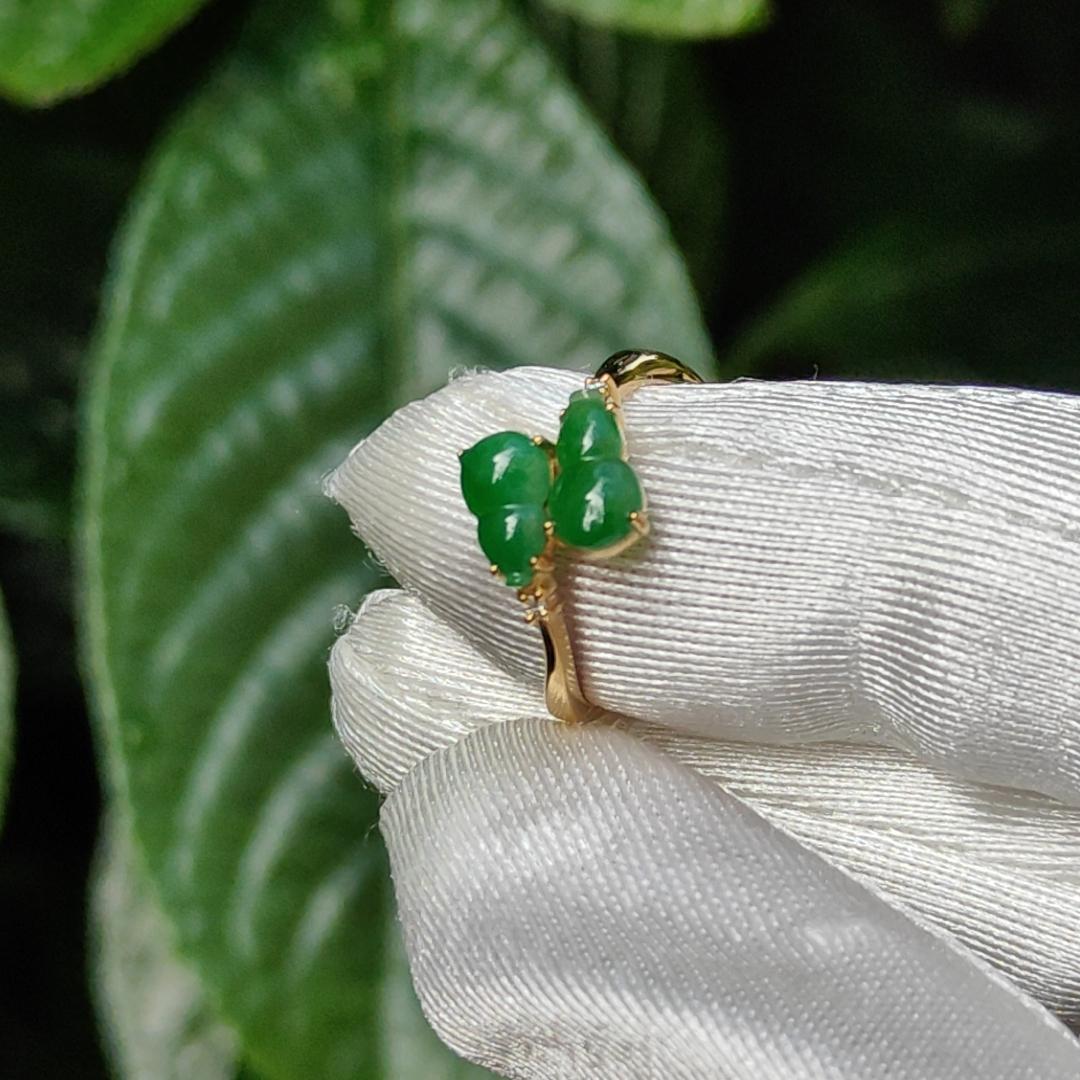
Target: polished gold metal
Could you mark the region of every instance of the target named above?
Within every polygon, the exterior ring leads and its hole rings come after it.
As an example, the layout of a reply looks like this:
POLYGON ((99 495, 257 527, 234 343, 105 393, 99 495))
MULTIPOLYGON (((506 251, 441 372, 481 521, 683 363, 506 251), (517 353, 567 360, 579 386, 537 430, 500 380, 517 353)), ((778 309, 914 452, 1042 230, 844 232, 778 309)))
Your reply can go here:
POLYGON ((546 668, 545 695, 547 707, 552 716, 567 723, 583 723, 599 719, 605 711, 587 700, 580 686, 572 642, 562 606, 553 565, 539 567, 531 588, 522 591, 522 599, 528 606, 525 613, 526 621, 539 627, 544 644, 546 668))
MULTIPOLYGON (((545 695, 547 708, 553 717, 570 724, 594 721, 606 715, 604 709, 588 701, 581 687, 572 641, 560 597, 554 555, 557 544, 552 528, 548 528, 548 544, 543 554, 537 558, 532 583, 517 594, 526 607, 525 620, 539 627, 544 642, 546 665, 545 695)), ((695 384, 703 381, 697 373, 675 358, 663 353, 647 351, 624 351, 610 356, 586 383, 587 388, 599 389, 605 398, 605 406, 615 414, 619 427, 623 430, 622 406, 634 391, 645 385, 695 384)), ((650 529, 645 505, 629 515, 633 529, 626 537, 610 547, 585 554, 592 559, 613 557, 639 541, 650 529)), ((554 454, 554 447, 539 436, 534 440, 554 454)), ((627 443, 624 431, 624 457, 627 443)))
POLYGON ((622 393, 623 401, 632 392, 644 385, 682 383, 699 384, 704 381, 695 371, 677 359, 665 353, 650 351, 624 351, 612 355, 601 365, 594 377, 595 382, 609 378, 622 393))

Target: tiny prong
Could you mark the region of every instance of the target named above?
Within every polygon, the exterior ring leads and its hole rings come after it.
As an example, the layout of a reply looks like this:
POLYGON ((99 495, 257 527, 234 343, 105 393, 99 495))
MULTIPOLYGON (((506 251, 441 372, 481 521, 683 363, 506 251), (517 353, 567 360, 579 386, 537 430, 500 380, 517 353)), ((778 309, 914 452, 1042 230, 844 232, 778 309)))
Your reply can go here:
POLYGON ((496 564, 492 563, 489 567, 489 570, 492 576, 497 576, 500 572, 500 567, 496 564))
POLYGON ((532 437, 531 440, 532 443, 537 446, 543 446, 546 440, 542 435, 537 434, 532 437))
POLYGON ((634 510, 627 515, 632 526, 640 535, 644 535, 648 530, 648 520, 644 512, 634 510))
POLYGON ((544 530, 547 537, 550 538, 554 535, 555 527, 554 522, 550 520, 544 521, 544 530))

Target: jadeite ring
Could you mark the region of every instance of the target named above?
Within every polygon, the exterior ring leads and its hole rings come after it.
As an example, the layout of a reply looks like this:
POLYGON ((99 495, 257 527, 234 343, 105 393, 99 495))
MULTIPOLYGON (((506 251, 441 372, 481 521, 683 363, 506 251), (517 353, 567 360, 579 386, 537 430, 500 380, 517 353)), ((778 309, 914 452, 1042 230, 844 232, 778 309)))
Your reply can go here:
POLYGON ((659 352, 629 351, 612 354, 571 398, 561 417, 557 442, 508 430, 489 435, 459 454, 462 493, 467 507, 476 517, 479 544, 494 574, 516 590, 527 622, 539 625, 543 638, 547 665, 546 704, 553 717, 571 724, 597 719, 604 711, 587 700, 578 680, 571 638, 564 618, 558 590, 556 554, 561 548, 585 558, 599 559, 617 556, 649 533, 645 493, 628 459, 621 407, 631 392, 646 384, 701 383, 701 377, 677 359, 659 352))

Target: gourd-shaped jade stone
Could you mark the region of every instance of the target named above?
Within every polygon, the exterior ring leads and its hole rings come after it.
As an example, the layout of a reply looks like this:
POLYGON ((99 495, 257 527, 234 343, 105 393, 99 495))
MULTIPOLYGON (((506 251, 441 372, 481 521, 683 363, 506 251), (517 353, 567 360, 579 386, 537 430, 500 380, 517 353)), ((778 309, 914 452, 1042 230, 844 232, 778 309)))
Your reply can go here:
POLYGON ((623 459, 624 447, 622 434, 614 414, 607 410, 602 394, 597 391, 580 391, 572 395, 562 419, 556 451, 560 471, 551 493, 549 512, 558 538, 569 546, 593 550, 606 548, 623 540, 633 528, 630 514, 643 508, 643 495, 634 471, 623 459))
POLYGON ((460 455, 461 488, 467 507, 478 519, 478 538, 481 548, 508 585, 519 588, 528 585, 533 575, 532 559, 543 553, 547 540, 544 526, 547 515, 545 507, 551 487, 551 464, 546 452, 524 434, 506 431, 488 436, 460 455))

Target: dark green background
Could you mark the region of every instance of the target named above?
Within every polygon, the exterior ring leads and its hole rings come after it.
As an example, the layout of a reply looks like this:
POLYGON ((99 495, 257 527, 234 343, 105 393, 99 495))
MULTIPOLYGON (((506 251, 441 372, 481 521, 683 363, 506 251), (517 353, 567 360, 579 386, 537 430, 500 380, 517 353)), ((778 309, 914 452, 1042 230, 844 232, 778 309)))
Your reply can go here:
MULTIPOLYGON (((610 134, 647 177, 690 262, 720 359, 732 375, 964 380, 1076 389, 1080 378, 1080 131, 1080 31, 1065 9, 1051 3, 784 3, 769 28, 747 38, 713 44, 672 46, 672 82, 692 80, 708 114, 666 113, 659 151, 640 147, 635 132, 619 121, 610 134), (687 136, 717 130, 725 166, 717 173, 665 146, 696 145, 687 136)), ((10 1077, 100 1077, 105 1071, 87 991, 84 893, 100 809, 94 755, 75 656, 69 523, 77 388, 113 233, 150 147, 174 113, 233 43, 250 5, 220 0, 121 78, 82 98, 40 112, 0 106, 0 461, 7 485, 35 491, 33 513, 0 531, 0 588, 7 599, 20 667, 15 766, 0 852, 0 1071, 10 1077)), ((603 71, 587 33, 550 18, 543 21, 573 79, 605 118, 604 102, 627 92, 626 73, 603 71)))

